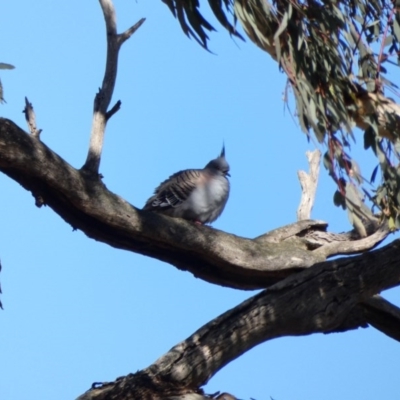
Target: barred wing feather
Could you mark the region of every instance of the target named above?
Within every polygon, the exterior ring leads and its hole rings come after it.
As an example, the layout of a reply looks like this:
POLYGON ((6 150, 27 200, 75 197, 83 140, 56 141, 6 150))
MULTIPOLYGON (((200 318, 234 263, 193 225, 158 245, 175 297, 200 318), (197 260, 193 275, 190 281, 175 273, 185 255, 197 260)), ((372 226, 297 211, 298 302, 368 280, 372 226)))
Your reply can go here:
POLYGON ((144 209, 148 210, 160 208, 165 210, 169 208, 175 208, 184 202, 190 195, 194 189, 200 177, 200 173, 199 170, 190 169, 175 173, 157 187, 153 196, 145 203, 144 209))

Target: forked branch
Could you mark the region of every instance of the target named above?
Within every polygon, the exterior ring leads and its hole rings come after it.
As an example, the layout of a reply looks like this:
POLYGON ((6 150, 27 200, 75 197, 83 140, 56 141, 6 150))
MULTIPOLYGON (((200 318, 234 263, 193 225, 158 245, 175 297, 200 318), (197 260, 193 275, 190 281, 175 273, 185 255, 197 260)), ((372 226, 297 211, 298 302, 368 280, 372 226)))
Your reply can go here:
POLYGON ((114 89, 117 75, 119 51, 122 45, 143 23, 146 20, 143 18, 130 28, 121 34, 117 34, 116 12, 112 0, 99 0, 103 13, 105 21, 107 38, 107 54, 106 67, 102 85, 95 97, 94 102, 94 109, 88 156, 82 170, 92 175, 97 175, 99 170, 101 156, 103 145, 106 126, 108 120, 120 107, 121 103, 119 100, 110 111, 107 111, 110 104, 114 89))
POLYGON ((116 247, 146 255, 169 263, 180 269, 189 271, 201 279, 224 286, 245 289, 255 289, 264 288, 296 272, 326 260, 326 254, 322 249, 334 240, 346 241, 340 247, 340 252, 349 254, 364 251, 373 248, 390 233, 385 229, 376 236, 371 235, 361 241, 357 236, 324 234, 327 224, 320 221, 301 221, 253 239, 243 238, 216 230, 207 226, 196 226, 187 221, 171 218, 146 211, 138 210, 126 201, 108 190, 102 182, 73 168, 44 144, 28 135, 9 120, 0 118, 0 170, 40 198, 76 229, 80 229, 90 237, 116 247))

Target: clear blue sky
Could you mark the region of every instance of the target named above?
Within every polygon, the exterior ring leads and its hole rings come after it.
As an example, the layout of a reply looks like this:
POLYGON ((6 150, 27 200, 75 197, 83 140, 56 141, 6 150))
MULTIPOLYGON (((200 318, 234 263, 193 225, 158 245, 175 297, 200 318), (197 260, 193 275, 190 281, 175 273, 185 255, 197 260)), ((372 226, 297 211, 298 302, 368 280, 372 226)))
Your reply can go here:
MULTIPOLYGON (((231 197, 221 218, 213 224, 216 228, 242 236, 253 237, 295 221, 300 192, 296 171, 307 167, 304 151, 315 148, 313 143, 309 144, 282 101, 286 81, 274 62, 250 42, 233 41, 216 22, 219 32, 211 35, 212 55, 184 36, 168 9, 161 1, 117 1, 116 5, 120 32, 144 16, 148 20, 122 49, 114 101, 121 99, 123 108, 109 121, 101 167, 107 187, 140 208, 161 180, 180 169, 202 167, 219 153, 224 140, 231 169, 231 197)), ((209 320, 249 297, 252 293, 222 288, 204 282, 159 261, 115 249, 87 238, 82 232, 76 232, 48 207, 35 208, 33 196, 4 175, 0 175, 0 256, 3 266, 0 278, 4 311, 0 312, 0 400, 70 400, 87 390, 93 381, 108 381, 146 367, 209 320)), ((15 1, 0 2, 0 61, 15 64, 16 70, 0 72, 7 104, 0 107, 0 113, 25 128, 22 111, 26 95, 33 104, 43 141, 77 169, 84 163, 88 145, 94 94, 101 83, 105 62, 105 32, 102 14, 97 1, 15 1)), ((205 388, 206 392, 228 391, 243 399, 308 400, 399 399, 400 345, 373 328, 344 333, 274 340, 257 347, 229 365, 215 376, 205 388)), ((332 205, 333 184, 323 169, 313 217, 328 221, 332 231, 350 230, 346 214, 332 205)), ((362 136, 359 132, 354 150, 362 157, 361 171, 369 177, 375 165, 373 158, 362 151, 362 136)), ((391 301, 400 304, 400 290, 383 293, 391 301)), ((399 72, 391 78, 399 83, 399 72)))

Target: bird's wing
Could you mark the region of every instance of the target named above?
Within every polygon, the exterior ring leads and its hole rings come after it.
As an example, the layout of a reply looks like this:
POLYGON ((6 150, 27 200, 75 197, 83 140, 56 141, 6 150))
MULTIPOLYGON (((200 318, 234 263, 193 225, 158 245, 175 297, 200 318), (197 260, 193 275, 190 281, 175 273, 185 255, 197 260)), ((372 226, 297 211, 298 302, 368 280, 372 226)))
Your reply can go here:
POLYGON ((202 181, 202 177, 201 170, 191 169, 175 173, 157 187, 153 196, 148 199, 143 209, 148 210, 160 208, 164 209, 177 207, 188 198, 197 185, 202 181))

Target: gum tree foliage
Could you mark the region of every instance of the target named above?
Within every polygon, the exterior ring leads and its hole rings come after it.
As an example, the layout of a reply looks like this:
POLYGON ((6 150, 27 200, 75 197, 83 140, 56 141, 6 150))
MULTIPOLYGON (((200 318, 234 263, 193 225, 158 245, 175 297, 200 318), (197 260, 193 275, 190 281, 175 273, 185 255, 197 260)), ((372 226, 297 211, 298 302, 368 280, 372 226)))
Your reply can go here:
MULTIPOLYGON (((0 62, 0 69, 4 69, 2 70, 9 69, 14 69, 14 66, 10 64, 0 62)), ((3 94, 3 86, 1 80, 0 81, 0 103, 6 102, 5 101, 3 94)))
MULTIPOLYGON (((31 103, 26 98, 24 111, 30 135, 8 119, 0 118, 0 171, 32 193, 38 207, 46 204, 75 229, 79 229, 89 237, 115 247, 158 259, 213 284, 244 290, 258 289, 262 291, 204 325, 145 369, 119 378, 112 382, 95 382, 78 400, 100 400, 161 399, 178 400, 235 399, 227 394, 205 396, 202 387, 220 369, 258 344, 278 337, 340 332, 371 326, 400 342, 400 309, 376 294, 400 284, 400 241, 396 240, 383 248, 367 253, 389 234, 387 223, 374 219, 369 209, 362 202, 358 186, 362 180, 357 165, 347 153, 355 125, 365 130, 365 144, 376 152, 382 172, 382 183, 372 195, 393 226, 398 218, 396 151, 399 112, 396 104, 385 95, 385 91, 395 86, 384 79, 384 64, 388 64, 397 48, 397 12, 389 3, 301 2, 284 2, 268 3, 257 0, 209 0, 212 10, 221 24, 233 35, 240 37, 235 28, 235 15, 241 21, 248 36, 279 63, 296 98, 298 116, 304 131, 327 144, 325 164, 338 185, 337 203, 346 206, 357 230, 337 235, 326 231, 326 222, 309 220, 310 206, 297 223, 279 228, 254 238, 245 238, 182 220, 140 210, 106 188, 99 171, 104 135, 108 120, 120 109, 120 100, 110 107, 117 74, 117 63, 120 48, 144 22, 143 18, 122 33, 117 32, 116 15, 112 0, 99 0, 104 16, 107 33, 107 58, 103 83, 94 99, 92 128, 87 158, 81 169, 75 169, 42 142, 31 103), (345 254, 359 255, 332 260, 327 258, 345 254)), ((204 47, 208 47, 207 32, 214 28, 201 16, 197 0, 165 0, 186 34, 193 37, 204 47)), ((319 160, 310 163, 309 183, 316 185, 319 160)))
MULTIPOLYGON (((339 188, 334 196, 335 204, 347 209, 351 221, 360 233, 365 236, 363 225, 372 219, 372 213, 363 203, 364 194, 380 209, 382 215, 388 217, 391 229, 400 228, 400 175, 399 160, 400 108, 389 96, 398 96, 398 87, 385 76, 389 65, 398 65, 400 58, 400 2, 384 0, 312 0, 308 1, 286 0, 209 0, 210 6, 219 22, 233 35, 241 37, 235 29, 235 23, 238 18, 251 40, 268 53, 277 61, 281 70, 287 74, 288 86, 294 95, 298 120, 303 131, 326 145, 324 164, 339 188), (350 144, 354 142, 356 126, 364 131, 364 148, 372 150, 377 158, 377 165, 371 177, 362 176, 357 162, 350 155, 350 144), (380 181, 372 192, 368 182, 380 181)), ((199 0, 163 0, 178 19, 184 32, 195 39, 207 50, 209 39, 206 32, 215 30, 200 12, 199 0)))

